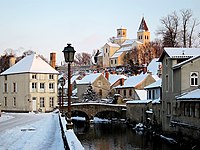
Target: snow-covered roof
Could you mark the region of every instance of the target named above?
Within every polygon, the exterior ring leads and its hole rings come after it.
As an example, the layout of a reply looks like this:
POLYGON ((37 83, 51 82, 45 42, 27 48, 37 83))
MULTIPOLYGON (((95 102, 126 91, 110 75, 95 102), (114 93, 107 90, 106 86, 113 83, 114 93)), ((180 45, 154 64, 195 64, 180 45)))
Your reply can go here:
POLYGON ((110 58, 116 58, 120 56, 123 52, 117 52, 110 58))
POLYGON ((152 104, 160 104, 160 98, 152 100, 152 104))
MULTIPOLYGON (((71 82, 70 80, 71 84, 72 84, 75 80, 77 85, 78 81, 77 83, 78 80, 76 79, 80 76, 78 75, 74 75, 73 77, 72 75, 71 82)), ((64 88, 66 88, 67 90, 68 86, 68 80, 66 80, 65 83, 64 88)))
POLYGON ((134 87, 144 80, 148 75, 149 74, 142 74, 135 76, 129 76, 131 77, 127 78, 127 81, 126 79, 123 86, 118 86, 115 88, 127 88, 132 87, 133 88, 134 87))
POLYGON ((115 43, 109 42, 105 43, 111 47, 119 47, 121 46, 115 43))
POLYGON ((147 98, 147 91, 145 90, 135 90, 141 101, 142 100, 146 100, 147 98))
POLYGON ((122 46, 128 45, 132 45, 135 40, 136 42, 136 39, 129 39, 125 40, 122 44, 122 46))
POLYGON ((80 81, 76 84, 87 84, 91 83, 91 84, 101 75, 103 74, 101 73, 93 73, 95 74, 90 74, 85 76, 84 78, 83 76, 82 80, 78 80, 80 81))
POLYGON ((152 73, 152 74, 156 75, 159 68, 159 65, 162 63, 158 62, 158 58, 154 58, 149 64, 147 67, 147 71, 152 73))
POLYGON ((123 78, 124 79, 128 78, 127 77, 123 75, 111 74, 109 74, 109 82, 112 86, 117 80, 118 82, 118 80, 123 78))
POLYGON ((157 88, 162 86, 161 83, 162 85, 162 80, 160 79, 155 82, 143 88, 146 89, 157 88))
POLYGON ((182 62, 177 64, 172 67, 174 69, 180 68, 182 66, 188 63, 188 62, 192 62, 197 59, 200 58, 200 55, 196 55, 198 56, 195 56, 182 62))
POLYGON ((151 102, 153 100, 129 100, 131 101, 127 101, 126 104, 147 104, 151 102))
POLYGON ((124 46, 120 48, 117 52, 123 52, 130 51, 132 48, 131 44, 130 46, 124 46))
POLYGON ((126 28, 122 26, 118 29, 126 29, 126 28))
POLYGON ((177 100, 196 100, 194 99, 199 100, 200 100, 200 89, 196 89, 196 90, 191 91, 187 93, 185 93, 181 95, 176 97, 177 100))
POLYGON ((158 61, 162 61, 164 54, 165 53, 171 58, 188 58, 193 57, 199 55, 200 55, 200 48, 164 48, 164 50, 161 56, 158 61))
POLYGON ((42 73, 46 74, 44 73, 53 74, 58 74, 58 71, 57 71, 47 63, 43 60, 37 55, 35 54, 31 54, 33 55, 29 55, 24 58, 14 65, 12 66, 2 73, 0 74, 3 75, 15 74, 24 73, 42 73))
POLYGON ((120 49, 115 52, 115 54, 110 58, 117 58, 118 57, 124 52, 130 51, 132 48, 132 46, 130 45, 128 46, 124 46, 120 48, 120 49))
POLYGON ((175 57, 187 57, 200 55, 200 48, 164 48, 164 49, 167 53, 169 56, 173 58, 173 57, 177 58, 175 57))
POLYGON ((157 76, 159 75, 152 75, 152 76, 157 82, 160 78, 157 76))

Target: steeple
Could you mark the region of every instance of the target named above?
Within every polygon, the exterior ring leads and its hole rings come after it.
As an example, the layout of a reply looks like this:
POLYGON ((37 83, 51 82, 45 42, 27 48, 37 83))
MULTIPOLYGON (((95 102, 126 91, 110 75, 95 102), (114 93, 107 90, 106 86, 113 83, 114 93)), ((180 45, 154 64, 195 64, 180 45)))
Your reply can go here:
POLYGON ((145 20, 144 17, 143 17, 138 30, 137 35, 137 40, 143 43, 143 44, 151 42, 150 41, 150 32, 149 31, 145 20))
POLYGON ((138 31, 142 30, 147 31, 148 31, 148 28, 146 23, 144 17, 143 17, 140 25, 138 31))

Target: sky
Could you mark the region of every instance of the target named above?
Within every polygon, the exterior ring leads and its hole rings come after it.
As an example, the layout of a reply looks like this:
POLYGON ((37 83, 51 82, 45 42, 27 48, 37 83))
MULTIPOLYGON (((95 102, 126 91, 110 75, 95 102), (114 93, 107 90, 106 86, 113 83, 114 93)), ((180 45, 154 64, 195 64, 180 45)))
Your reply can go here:
POLYGON ((160 19, 174 11, 178 11, 182 9, 192 9, 194 17, 198 18, 200 15, 200 8, 199 10, 200 0, 194 0, 152 0, 151 2, 134 0, 101 0, 97 1, 91 0, 19 0, 0 0, 0 55, 3 55, 6 49, 12 49, 16 51, 18 55, 27 50, 32 50, 42 55, 49 60, 51 52, 56 52, 57 58, 57 64, 60 65, 60 62, 64 60, 64 57, 62 51, 67 44, 67 43, 71 43, 77 53, 86 52, 92 54, 93 51, 99 49, 107 42, 110 37, 116 36, 116 29, 122 26, 127 28, 127 37, 131 39, 135 39, 139 25, 143 16, 151 33, 151 38, 152 40, 156 38, 156 30, 161 26, 160 19))

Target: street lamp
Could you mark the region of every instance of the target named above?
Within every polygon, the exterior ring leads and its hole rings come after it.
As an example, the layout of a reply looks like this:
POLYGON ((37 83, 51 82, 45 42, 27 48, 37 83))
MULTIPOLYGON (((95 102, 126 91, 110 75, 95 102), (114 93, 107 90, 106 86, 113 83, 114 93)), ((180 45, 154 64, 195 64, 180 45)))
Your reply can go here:
POLYGON ((62 52, 64 53, 65 62, 68 63, 68 106, 67 121, 67 129, 72 129, 73 123, 72 125, 71 114, 71 95, 72 91, 70 83, 71 78, 70 65, 74 60, 74 55, 76 51, 75 51, 73 47, 71 47, 71 44, 67 44, 67 48, 66 46, 62 52))
POLYGON ((63 88, 59 87, 58 92, 59 104, 59 108, 61 111, 61 106, 62 98, 61 100, 62 89, 63 88))
MULTIPOLYGON (((59 82, 62 88, 61 89, 61 101, 60 106, 64 107, 63 106, 64 100, 63 97, 64 92, 63 88, 64 90, 63 86, 65 85, 65 80, 62 76, 59 80, 59 82)), ((60 90, 60 89, 59 88, 59 90, 60 90)))

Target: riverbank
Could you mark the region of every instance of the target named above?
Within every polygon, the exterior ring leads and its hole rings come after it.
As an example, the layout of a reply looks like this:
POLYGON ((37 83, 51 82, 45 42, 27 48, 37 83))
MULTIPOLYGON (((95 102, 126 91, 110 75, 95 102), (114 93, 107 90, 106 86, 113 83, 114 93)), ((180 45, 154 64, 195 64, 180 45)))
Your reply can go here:
POLYGON ((149 125, 147 126, 141 123, 135 124, 130 124, 130 123, 127 125, 137 132, 140 132, 140 134, 148 134, 154 138, 158 139, 158 138, 171 145, 176 149, 185 150, 199 150, 200 148, 200 140, 196 140, 191 137, 187 137, 177 132, 171 133, 163 132, 160 126, 152 126, 154 125, 149 126, 149 125))

